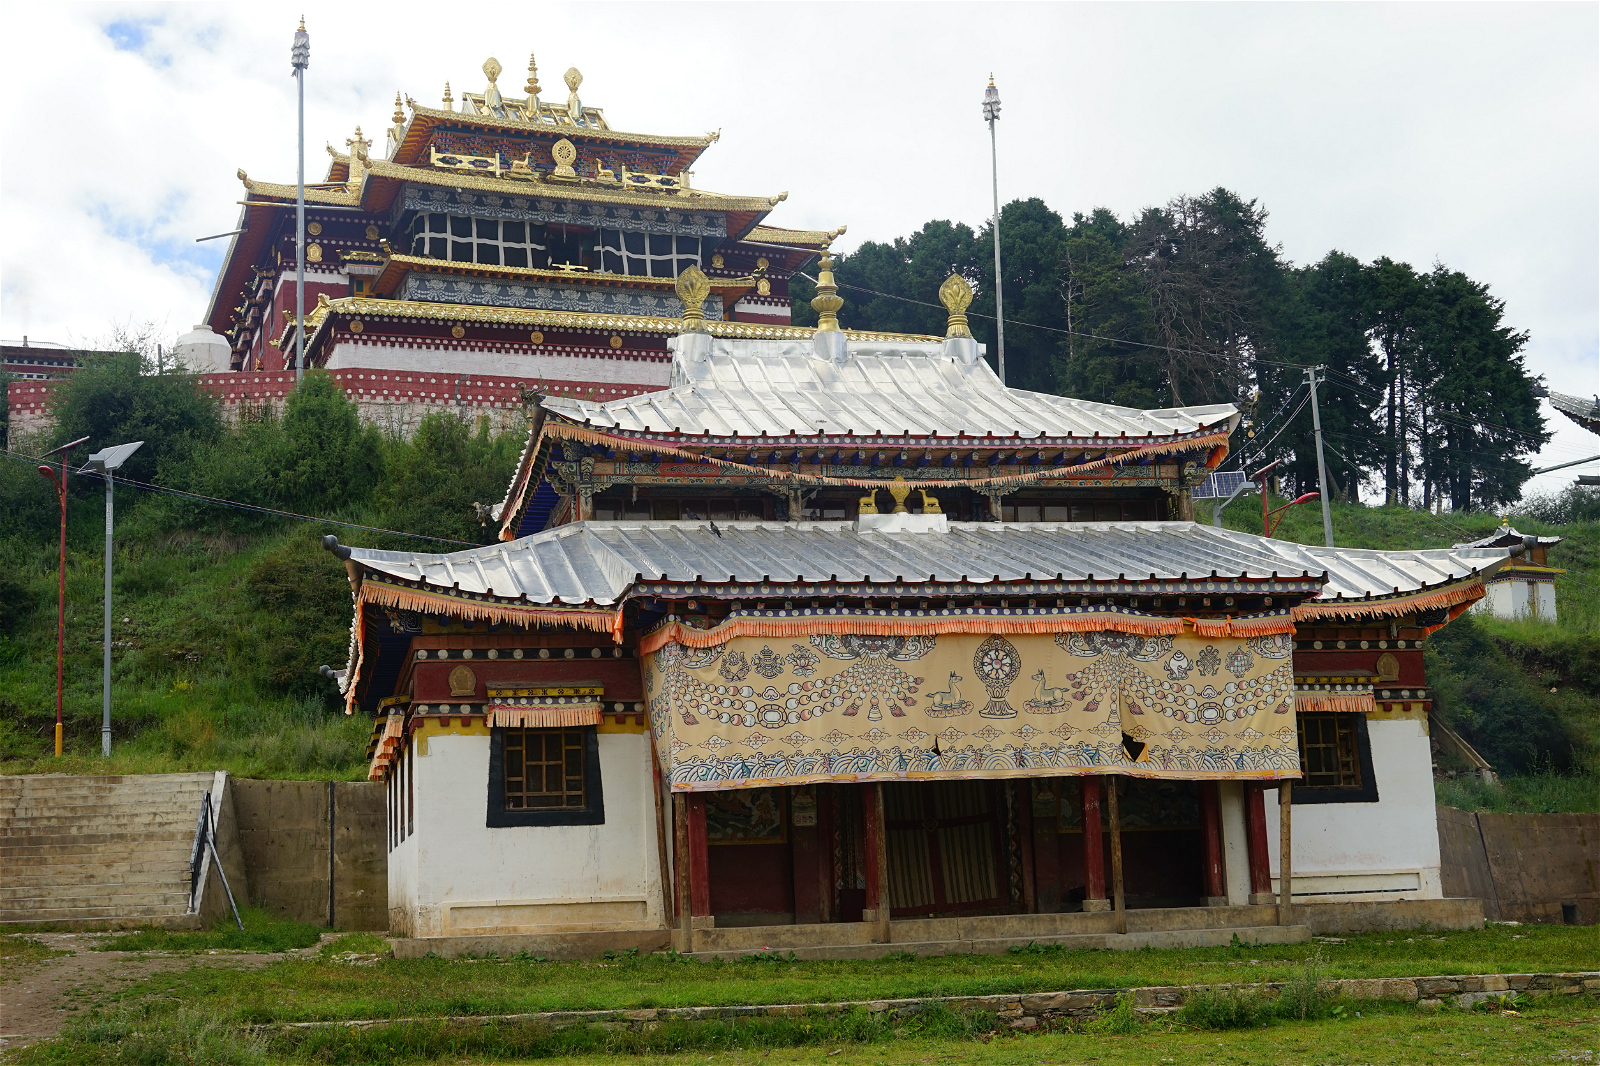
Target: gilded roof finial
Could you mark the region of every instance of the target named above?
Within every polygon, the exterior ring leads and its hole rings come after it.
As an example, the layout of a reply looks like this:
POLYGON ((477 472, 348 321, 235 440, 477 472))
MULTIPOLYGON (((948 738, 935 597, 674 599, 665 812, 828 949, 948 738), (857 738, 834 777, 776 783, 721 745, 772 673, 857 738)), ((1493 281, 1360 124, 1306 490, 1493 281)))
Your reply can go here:
POLYGON ((354 136, 345 142, 351 149, 350 155, 352 160, 359 159, 365 161, 368 157, 368 150, 373 142, 364 138, 359 124, 355 129, 354 136))
POLYGON ((443 109, 447 111, 453 110, 453 99, 450 84, 447 80, 445 83, 443 98, 443 109))
POLYGON ((537 77, 536 63, 534 54, 530 53, 530 59, 528 67, 528 77, 525 91, 531 99, 537 97, 541 89, 537 77))
POLYGON ((908 513, 908 509, 905 505, 905 500, 909 496, 911 489, 903 476, 897 475, 887 487, 895 505, 892 513, 908 513))
POLYGON ((300 17, 299 24, 297 32, 306 32, 303 13, 300 17))
POLYGON ((484 106, 492 113, 498 112, 503 106, 503 99, 497 85, 497 79, 503 69, 497 58, 490 57, 484 63, 481 69, 486 76, 488 81, 484 94, 484 106))
POLYGON ((821 253, 816 290, 817 294, 811 302, 811 307, 818 312, 818 324, 815 332, 838 332, 841 328, 836 314, 842 307, 844 303, 838 292, 832 271, 832 256, 830 248, 823 246, 821 253))
POLYGON ((682 333, 707 333, 703 306, 710 294, 709 280, 697 266, 690 265, 677 277, 675 285, 676 292, 684 307, 682 333))
POLYGON ((402 108, 402 104, 401 93, 397 90, 395 100, 395 108, 392 120, 393 124, 398 127, 404 125, 404 116, 402 108))
POLYGON ((578 89, 584 79, 576 67, 570 67, 564 76, 564 80, 569 89, 569 96, 567 102, 567 113, 569 121, 574 125, 582 125, 583 108, 578 95, 578 89))
POLYGON ((958 273, 952 273, 939 288, 938 295, 948 314, 948 323, 946 336, 952 338, 972 338, 965 312, 974 298, 973 289, 958 273))

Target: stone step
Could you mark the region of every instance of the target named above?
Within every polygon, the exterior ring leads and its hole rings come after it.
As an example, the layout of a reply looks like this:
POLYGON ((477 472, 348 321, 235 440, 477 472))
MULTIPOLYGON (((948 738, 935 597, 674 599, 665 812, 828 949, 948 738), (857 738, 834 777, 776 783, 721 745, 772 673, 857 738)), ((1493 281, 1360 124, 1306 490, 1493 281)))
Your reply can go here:
POLYGON ((136 834, 128 835, 103 834, 94 836, 56 838, 48 843, 33 841, 23 844, 0 845, 0 868, 25 864, 34 865, 64 862, 125 861, 155 852, 181 854, 186 862, 193 843, 193 834, 136 834))
POLYGON ((213 787, 214 779, 208 774, 204 780, 163 781, 158 782, 18 789, 0 792, 0 810, 16 805, 55 804, 81 804, 99 802, 118 802, 136 799, 193 795, 197 797, 213 787))
POLYGON ((7 839, 52 833, 79 833, 114 828, 120 831, 195 829, 199 818, 198 803, 194 811, 140 808, 124 809, 115 808, 92 814, 44 814, 0 821, 0 829, 7 839))
POLYGON ((0 886, 0 910, 4 910, 12 901, 62 895, 94 897, 155 892, 189 891, 189 880, 186 870, 181 877, 171 869, 152 874, 129 875, 117 880, 69 883, 51 882, 13 883, 9 881, 0 886))
POLYGON ((120 845, 101 845, 90 847, 51 846, 34 849, 18 848, 23 853, 0 860, 0 880, 9 880, 15 876, 27 876, 20 871, 60 866, 103 866, 134 862, 175 863, 187 866, 192 850, 192 841, 180 840, 150 843, 133 841, 120 845))
MULTIPOLYGON (((1306 925, 1292 926, 1257 926, 1241 928, 1156 930, 1123 934, 1111 933, 1061 934, 967 940, 903 941, 896 938, 890 943, 834 943, 772 949, 787 955, 791 950, 798 959, 819 960, 871 959, 902 951, 924 956, 959 954, 1002 954, 1013 947, 1040 946, 1059 946, 1064 949, 1105 950, 1126 950, 1229 946, 1236 935, 1245 944, 1285 944, 1309 942, 1312 933, 1306 925)), ((691 953, 697 957, 734 960, 762 952, 744 948, 700 950, 691 953)), ((696 930, 695 947, 700 948, 708 930, 696 930)))
POLYGON ((212 789, 209 781, 205 786, 185 786, 178 788, 142 789, 131 786, 109 789, 104 792, 82 794, 74 793, 33 793, 7 798, 0 798, 0 809, 6 816, 66 810, 72 811, 90 808, 138 805, 169 806, 191 803, 197 807, 202 796, 212 789))
POLYGON ((88 921, 99 922, 122 920, 134 925, 156 924, 151 919, 178 918, 188 914, 186 899, 182 906, 146 907, 136 908, 95 906, 64 906, 53 909, 30 911, 23 914, 6 913, 0 920, 0 926, 42 924, 58 922, 88 921))
POLYGON ((64 886, 126 883, 160 877, 188 876, 188 853, 169 852, 143 859, 106 862, 56 863, 16 867, 10 864, 0 876, 0 888, 31 884, 64 886))
POLYGON ((12 920, 43 910, 102 908, 117 913, 130 913, 175 907, 187 909, 189 895, 186 884, 181 891, 171 889, 97 894, 56 894, 5 900, 1 913, 12 920))

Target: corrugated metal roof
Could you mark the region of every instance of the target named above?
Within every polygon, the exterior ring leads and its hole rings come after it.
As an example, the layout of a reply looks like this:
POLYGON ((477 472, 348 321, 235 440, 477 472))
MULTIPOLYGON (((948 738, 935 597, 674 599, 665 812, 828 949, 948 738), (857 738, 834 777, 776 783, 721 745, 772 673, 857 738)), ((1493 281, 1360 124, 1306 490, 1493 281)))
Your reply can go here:
MULTIPOLYGON (((668 390, 603 403, 554 397, 542 401, 551 412, 601 428, 748 436, 828 433, 997 436, 1164 437, 1236 420, 1238 411, 1230 404, 1145 411, 1005 387, 982 358, 964 358, 943 341, 872 341, 850 338, 845 356, 837 361, 817 355, 812 340, 750 340, 712 337, 708 356, 676 356, 668 390)), ((961 349, 975 356, 978 348, 969 341, 961 349)))
POLYGON ((1507 548, 1378 551, 1308 546, 1186 522, 1058 523, 951 523, 945 533, 856 532, 855 522, 729 522, 713 533, 708 522, 576 522, 514 541, 443 555, 351 549, 351 558, 371 570, 406 580, 536 603, 616 603, 637 579, 680 581, 942 582, 1136 580, 1224 577, 1281 578, 1328 575, 1319 600, 1394 595, 1458 579, 1506 559, 1507 548))
POLYGON ((1470 542, 1457 543, 1454 547, 1463 549, 1493 547, 1501 547, 1514 548, 1520 551, 1525 539, 1531 539, 1535 544, 1551 546, 1561 543, 1563 538, 1552 536, 1538 536, 1526 535, 1507 525, 1503 525, 1487 536, 1470 542))

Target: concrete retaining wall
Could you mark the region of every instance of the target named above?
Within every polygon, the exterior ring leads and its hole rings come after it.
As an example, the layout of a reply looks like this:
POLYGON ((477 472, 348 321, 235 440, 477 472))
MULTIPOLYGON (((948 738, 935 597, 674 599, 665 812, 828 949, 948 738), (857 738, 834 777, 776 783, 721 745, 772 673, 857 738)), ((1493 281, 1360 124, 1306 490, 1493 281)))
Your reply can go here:
POLYGON ((381 785, 367 782, 265 781, 235 779, 230 783, 252 903, 285 918, 343 929, 387 930, 387 861, 384 826, 384 793, 381 785))
POLYGON ((1575 918, 1578 924, 1600 924, 1600 814, 1476 814, 1442 806, 1437 808, 1444 892, 1448 896, 1476 896, 1483 899, 1485 915, 1488 919, 1556 923, 1575 918))

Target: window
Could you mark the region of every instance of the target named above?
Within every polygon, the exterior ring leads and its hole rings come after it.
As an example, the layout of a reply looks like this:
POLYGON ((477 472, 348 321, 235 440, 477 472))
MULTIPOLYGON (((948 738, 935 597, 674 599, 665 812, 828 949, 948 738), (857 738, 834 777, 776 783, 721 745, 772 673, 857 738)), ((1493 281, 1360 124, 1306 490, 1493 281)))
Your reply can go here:
POLYGON ((492 730, 487 825, 493 827, 604 824, 596 728, 591 726, 542 729, 534 728, 496 728, 492 730))
POLYGON ((1293 802, 1377 802, 1378 796, 1374 776, 1366 716, 1358 713, 1313 713, 1297 715, 1300 759, 1304 777, 1296 782, 1292 791, 1293 802))
POLYGON ((596 248, 600 255, 601 269, 607 272, 626 275, 676 278, 687 266, 700 266, 702 247, 699 237, 600 229, 598 233, 596 248))
POLYGON ((412 224, 412 255, 475 264, 543 268, 549 265, 548 246, 544 225, 530 223, 440 214, 418 214, 412 224))

